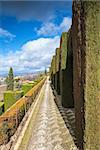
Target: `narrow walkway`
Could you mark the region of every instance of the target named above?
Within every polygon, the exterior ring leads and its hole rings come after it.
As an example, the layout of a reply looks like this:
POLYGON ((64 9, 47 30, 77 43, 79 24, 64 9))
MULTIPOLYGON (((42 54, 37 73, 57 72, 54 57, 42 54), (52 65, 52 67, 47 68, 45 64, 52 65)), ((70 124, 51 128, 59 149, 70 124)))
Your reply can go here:
POLYGON ((51 89, 49 80, 47 80, 45 86, 44 90, 41 103, 39 109, 39 110, 36 115, 36 117, 31 128, 32 129, 30 137, 27 144, 25 142, 23 147, 23 140, 22 142, 19 149, 22 150, 58 150, 75 150, 77 149, 75 145, 74 144, 73 139, 70 134, 68 129, 67 129, 62 117, 54 101, 54 97, 51 89), (24 145, 26 144, 26 146, 24 145))

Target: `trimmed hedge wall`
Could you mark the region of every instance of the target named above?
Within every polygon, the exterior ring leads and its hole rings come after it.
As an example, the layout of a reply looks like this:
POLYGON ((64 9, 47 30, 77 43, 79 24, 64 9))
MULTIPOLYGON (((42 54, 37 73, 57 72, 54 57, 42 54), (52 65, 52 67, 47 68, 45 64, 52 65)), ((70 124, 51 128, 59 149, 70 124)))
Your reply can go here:
MULTIPOLYGON (((60 83, 59 88, 60 86, 60 92, 62 101, 62 105, 65 107, 75 107, 75 123, 77 143, 78 149, 83 150, 99 150, 100 148, 100 2, 95 0, 93 1, 73 1, 73 6, 72 11, 73 9, 72 20, 72 24, 71 28, 68 33, 63 33, 61 37, 60 44, 60 60, 59 64, 60 68, 60 71, 55 72, 51 73, 51 79, 53 84, 57 91, 57 86, 59 81, 57 76, 59 75, 60 83), (74 96, 74 100, 73 102, 73 98, 74 96)), ((57 56, 57 51, 56 54, 57 56)))
POLYGON ((24 95, 24 92, 22 91, 5 91, 4 94, 4 109, 5 111, 9 108, 19 99, 24 95))
POLYGON ((84 132, 83 134, 84 130, 84 116, 83 112, 84 114, 83 108, 84 106, 82 97, 83 95, 83 93, 81 93, 82 89, 82 87, 81 82, 82 84, 81 77, 81 50, 80 45, 81 47, 80 41, 82 40, 80 36, 81 36, 81 30, 79 22, 80 18, 81 10, 81 3, 77 2, 73 2, 73 9, 72 26, 72 35, 73 33, 72 40, 73 56, 73 85, 74 102, 75 104, 75 121, 76 133, 77 143, 79 148, 82 149, 83 149, 83 140, 84 132))
POLYGON ((44 78, 42 77, 40 77, 40 78, 33 81, 29 83, 26 83, 22 85, 22 90, 24 93, 25 94, 30 90, 38 83, 44 78))
POLYGON ((67 32, 63 32, 61 38, 61 47, 60 45, 61 53, 61 70, 67 69, 66 68, 67 54, 67 43, 68 33, 67 32))
POLYGON ((22 89, 25 95, 34 85, 35 84, 33 84, 26 83, 22 85, 22 89))
MULTIPOLYGON (((100 88, 98 80, 98 71, 100 68, 100 1, 92 1, 94 2, 90 2, 89 1, 88 6, 86 2, 83 3, 85 19, 84 25, 85 23, 86 27, 85 25, 86 37, 86 48, 85 46, 86 54, 86 79, 84 95, 85 103, 85 132, 84 141, 86 141, 86 143, 84 146, 85 149, 94 149, 99 150, 100 148, 100 99, 99 95, 100 91, 100 88)), ((99 79, 100 81, 100 78, 99 79)))
POLYGON ((56 48, 56 71, 57 73, 60 69, 60 48, 56 48))
POLYGON ((60 94, 59 91, 59 87, 60 89, 59 84, 59 77, 60 63, 60 48, 56 48, 55 54, 56 52, 55 59, 55 70, 56 68, 55 77, 55 84, 54 82, 55 86, 54 84, 55 90, 56 90, 58 94, 60 94))
POLYGON ((73 92, 73 54, 71 44, 71 31, 70 29, 68 33, 63 33, 60 41, 61 53, 61 62, 60 77, 60 86, 61 98, 62 104, 63 106, 68 108, 71 107, 73 108, 74 107, 73 92))
POLYGON ((50 77, 52 85, 53 85, 53 56, 52 58, 50 70, 50 77))
POLYGON ((92 1, 86 2, 88 1, 84 1, 78 2, 80 1, 74 1, 73 4, 73 13, 72 32, 73 58, 74 61, 73 64, 74 69, 73 74, 74 99, 75 103, 75 111, 76 129, 76 133, 78 145, 79 149, 92 150, 99 150, 100 148, 100 94, 99 96, 100 90, 100 84, 99 86, 100 74, 99 76, 98 72, 100 69, 100 2, 98 1, 92 1))
POLYGON ((52 64, 53 66, 52 65, 53 69, 53 74, 57 73, 56 72, 56 56, 53 56, 52 64))
POLYGON ((55 76, 54 74, 55 78, 55 84, 54 82, 55 86, 54 84, 55 89, 59 96, 60 94, 60 87, 59 76, 59 72, 56 72, 55 76))

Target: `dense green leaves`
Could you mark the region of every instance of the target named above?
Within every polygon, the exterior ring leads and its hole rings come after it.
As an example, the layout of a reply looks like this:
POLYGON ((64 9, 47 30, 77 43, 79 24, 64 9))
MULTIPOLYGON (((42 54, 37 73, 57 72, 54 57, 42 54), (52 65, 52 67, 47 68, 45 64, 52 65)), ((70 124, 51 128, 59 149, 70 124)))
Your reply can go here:
POLYGON ((19 99, 24 95, 24 92, 22 91, 6 91, 4 94, 4 107, 5 111, 9 108, 19 99))
POLYGON ((53 63, 52 61, 53 65, 52 63, 53 67, 53 74, 57 73, 56 72, 56 56, 53 56, 53 63))
POLYGON ((65 69, 66 68, 67 54, 67 36, 68 36, 67 32, 63 32, 61 38, 61 69, 65 69))
POLYGON ((56 48, 56 71, 57 73, 60 69, 60 48, 56 48))
POLYGON ((7 86, 7 90, 14 90, 14 78, 12 66, 9 71, 8 77, 6 79, 7 86))

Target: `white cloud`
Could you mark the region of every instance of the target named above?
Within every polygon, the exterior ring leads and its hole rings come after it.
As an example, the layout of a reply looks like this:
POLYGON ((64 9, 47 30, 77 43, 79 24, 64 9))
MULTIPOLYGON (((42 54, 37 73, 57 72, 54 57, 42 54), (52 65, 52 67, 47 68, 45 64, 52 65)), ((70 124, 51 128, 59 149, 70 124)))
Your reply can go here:
POLYGON ((32 72, 39 71, 43 70, 50 65, 52 55, 55 53, 56 46, 57 48, 59 45, 60 40, 59 36, 57 36, 53 38, 40 38, 36 40, 30 41, 29 41, 22 46, 21 50, 14 53, 11 52, 5 56, 0 56, 0 73, 4 72, 8 72, 9 68, 9 67, 13 67, 15 73, 16 72, 32 72))
POLYGON ((50 22, 46 23, 43 24, 40 29, 37 29, 36 27, 35 31, 36 31, 38 35, 42 35, 46 36, 50 35, 48 36, 54 36, 60 34, 61 34, 61 33, 66 31, 67 32, 71 26, 72 20, 71 18, 65 17, 64 17, 61 23, 59 24, 61 25, 57 25, 55 24, 50 22))
POLYGON ((61 24, 60 25, 60 29, 63 33, 63 31, 68 31, 70 29, 72 22, 72 18, 64 17, 64 18, 61 24))
POLYGON ((0 37, 6 37, 11 39, 12 40, 15 36, 16 38, 16 36, 6 30, 2 28, 0 28, 0 37))

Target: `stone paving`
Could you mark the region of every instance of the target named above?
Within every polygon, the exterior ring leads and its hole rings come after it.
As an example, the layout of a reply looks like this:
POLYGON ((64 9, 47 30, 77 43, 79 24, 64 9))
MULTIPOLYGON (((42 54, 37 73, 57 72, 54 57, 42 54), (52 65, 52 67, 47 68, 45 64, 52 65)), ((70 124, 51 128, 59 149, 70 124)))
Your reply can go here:
POLYGON ((53 88, 53 90, 55 97, 55 102, 60 112, 60 113, 62 116, 67 128, 69 129, 70 134, 71 134, 76 145, 77 145, 77 142, 75 134, 76 131, 75 126, 75 112, 74 108, 64 108, 61 103, 61 96, 57 94, 57 93, 53 88))
POLYGON ((27 145, 27 150, 77 150, 77 149, 75 145, 72 137, 70 134, 68 129, 67 129, 63 119, 54 101, 54 98, 51 87, 50 88, 50 83, 47 79, 46 88, 45 86, 44 96, 38 112, 37 115, 29 141, 27 145))

